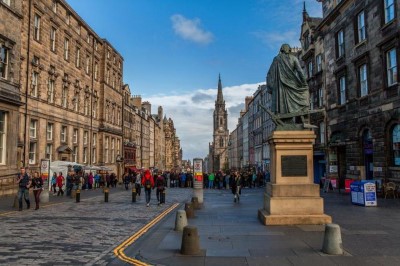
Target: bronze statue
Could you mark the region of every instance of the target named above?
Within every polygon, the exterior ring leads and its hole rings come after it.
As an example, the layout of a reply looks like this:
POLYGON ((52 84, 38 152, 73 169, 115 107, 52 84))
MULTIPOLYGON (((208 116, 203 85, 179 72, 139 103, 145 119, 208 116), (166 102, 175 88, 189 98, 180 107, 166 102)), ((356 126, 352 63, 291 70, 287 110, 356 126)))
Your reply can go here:
POLYGON ((312 128, 316 127, 307 123, 306 118, 310 114, 309 105, 309 88, 299 62, 297 58, 291 52, 291 47, 287 44, 282 44, 279 55, 274 58, 267 75, 267 86, 268 92, 272 94, 272 104, 271 106, 272 112, 263 107, 271 116, 272 119, 277 126, 276 130, 301 130, 307 128, 312 128))

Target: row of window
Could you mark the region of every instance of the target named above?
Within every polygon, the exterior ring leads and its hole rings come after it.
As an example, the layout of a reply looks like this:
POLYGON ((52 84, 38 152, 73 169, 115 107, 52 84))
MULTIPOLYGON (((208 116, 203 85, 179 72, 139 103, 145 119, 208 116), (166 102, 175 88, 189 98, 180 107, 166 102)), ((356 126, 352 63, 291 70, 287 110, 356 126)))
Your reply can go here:
MULTIPOLYGON (((35 12, 34 16, 33 27, 33 39, 39 42, 41 41, 42 21, 41 16, 35 12)), ((56 50, 56 34, 57 28, 55 27, 51 27, 50 34, 50 47, 51 51, 55 52, 56 50)), ((98 51, 98 46, 97 41, 93 38, 95 52, 96 51, 98 51)), ((91 35, 90 37, 89 32, 86 37, 86 41, 89 45, 91 41, 91 35)), ((81 25, 79 24, 77 28, 77 32, 80 36, 81 32, 81 25)), ((66 23, 70 26, 70 15, 67 15, 66 23)), ((107 59, 111 59, 111 53, 109 49, 107 51, 107 59)), ((113 59, 113 63, 116 64, 117 62, 117 57, 114 53, 113 59)), ((122 65, 120 60, 118 60, 118 68, 121 69, 122 65)))
MULTIPOLYGON (((107 137, 105 137, 104 150, 104 163, 115 163, 116 154, 120 154, 121 143, 119 139, 107 137)), ((32 119, 30 122, 29 135, 30 139, 29 148, 29 164, 37 164, 37 154, 38 150, 37 137, 38 121, 32 119)), ((48 122, 46 130, 46 135, 45 158, 47 159, 54 160, 53 154, 54 148, 53 144, 54 136, 54 123, 48 122)), ((72 159, 74 162, 78 162, 79 129, 73 128, 72 145, 72 159)), ((89 131, 83 131, 83 146, 82 163, 88 163, 88 149, 89 135, 89 131)), ((97 155, 96 151, 97 141, 97 133, 93 133, 92 138, 92 159, 91 163, 97 163, 97 155)), ((61 126, 60 133, 60 140, 61 144, 68 144, 68 126, 61 126)), ((3 145, 0 145, 1 151, 5 150, 3 145)), ((0 131, 0 137, 6 134, 2 134, 0 131)), ((5 124, 5 119, 3 119, 3 124, 5 124)), ((0 129, 2 125, 0 120, 0 129)), ((1 111, 0 113, 0 118, 1 120, 1 111)))
MULTIPOLYGON (((355 44, 361 43, 367 39, 367 35, 366 18, 365 11, 363 10, 357 14, 355 23, 355 44)), ((391 23, 396 17, 395 10, 395 0, 383 0, 384 6, 384 13, 383 11, 384 20, 383 20, 385 24, 391 23)), ((337 58, 345 56, 345 38, 344 29, 340 29, 336 34, 336 54, 337 58)))
MULTIPOLYGON (((51 73, 47 81, 47 101, 52 104, 56 103, 56 81, 51 73)), ((40 75, 38 71, 33 71, 31 79, 31 88, 30 95, 33 97, 40 97, 40 75)), ((68 108, 69 98, 69 88, 63 83, 61 89, 61 94, 60 105, 65 108, 68 108)), ((73 104, 73 111, 79 112, 80 110, 81 94, 79 90, 76 90, 71 100, 73 104)), ((86 93, 83 97, 83 114, 87 116, 90 114, 90 93, 86 93)), ((98 105, 96 96, 92 101, 93 106, 92 111, 93 118, 96 118, 97 114, 98 105)), ((68 76, 66 73, 64 76, 64 80, 68 80, 68 76)), ((86 92, 90 89, 86 86, 86 92)), ((53 72, 51 70, 50 72, 54 73, 54 69, 53 72)))
MULTIPOLYGON (((385 53, 386 63, 385 69, 387 78, 386 82, 388 87, 392 86, 397 84, 398 80, 397 63, 397 52, 395 47, 385 53)), ((358 67, 357 72, 359 93, 359 97, 363 97, 369 94, 369 82, 368 84, 369 77, 368 64, 364 63, 358 67)), ((338 75, 338 104, 341 105, 345 104, 348 99, 347 83, 347 79, 346 74, 338 75)))
MULTIPOLYGON (((38 135, 38 120, 31 119, 30 123, 29 134, 30 139, 36 139, 38 135)), ((53 141, 54 139, 54 123, 49 122, 47 123, 46 132, 46 140, 49 141, 53 141)), ((60 142, 63 143, 67 143, 68 141, 68 127, 66 126, 61 126, 60 133, 60 142)), ((73 130, 72 139, 72 143, 74 144, 78 144, 79 140, 79 129, 75 128, 73 130)), ((83 145, 88 145, 89 133, 88 131, 84 131, 83 136, 83 145)), ((97 142, 97 133, 93 133, 92 142, 93 146, 96 146, 97 142)))
MULTIPOLYGON (((122 86, 122 82, 120 77, 117 78, 116 74, 114 72, 112 82, 111 79, 110 68, 107 68, 106 75, 106 83, 111 85, 114 89, 117 86, 122 86)), ((50 27, 50 50, 55 53, 57 48, 57 29, 54 27, 50 27)), ((41 17, 35 13, 34 20, 34 39, 40 42, 40 37, 41 27, 40 29, 41 21, 41 17)), ((64 39, 64 50, 63 54, 64 60, 69 61, 70 59, 70 39, 66 37, 64 39)), ((75 53, 75 65, 77 68, 81 68, 82 62, 81 48, 77 43, 75 53)), ((85 74, 90 75, 92 60, 90 54, 87 54, 85 58, 85 74)), ((94 62, 94 72, 93 74, 96 81, 98 78, 98 73, 99 69, 98 62, 94 62)), ((111 57, 110 56, 110 52, 108 50, 107 54, 107 58, 111 57)), ((121 63, 119 60, 118 65, 119 69, 121 69, 121 63)), ((114 64, 116 60, 114 55, 114 64)))
MULTIPOLYGON (((36 164, 37 162, 37 145, 39 145, 35 142, 30 142, 29 147, 29 164, 36 164)), ((54 156, 53 155, 53 150, 54 148, 52 143, 47 143, 45 149, 45 158, 51 160, 55 160, 54 156)), ((72 161, 75 162, 79 162, 78 159, 78 146, 73 146, 72 151, 72 161)), ((82 162, 85 163, 89 163, 88 156, 88 147, 83 147, 82 158, 82 162)), ((92 150, 92 162, 90 163, 94 164, 97 163, 97 149, 93 147, 92 150)))

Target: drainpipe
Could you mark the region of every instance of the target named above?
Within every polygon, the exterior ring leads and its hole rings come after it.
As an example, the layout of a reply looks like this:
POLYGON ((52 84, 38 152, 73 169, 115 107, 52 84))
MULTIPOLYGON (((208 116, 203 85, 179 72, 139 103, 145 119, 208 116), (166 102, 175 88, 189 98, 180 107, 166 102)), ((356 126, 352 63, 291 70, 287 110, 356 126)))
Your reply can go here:
POLYGON ((24 135, 23 133, 24 138, 23 142, 24 146, 23 151, 23 164, 24 168, 27 164, 26 163, 26 152, 27 146, 26 148, 27 142, 27 126, 28 120, 27 122, 28 112, 28 98, 29 92, 28 94, 29 86, 29 79, 30 75, 29 74, 30 56, 31 36, 31 26, 32 0, 29 0, 29 5, 28 26, 28 40, 27 45, 26 66, 26 79, 25 100, 25 105, 24 120, 25 118, 24 125, 24 135))

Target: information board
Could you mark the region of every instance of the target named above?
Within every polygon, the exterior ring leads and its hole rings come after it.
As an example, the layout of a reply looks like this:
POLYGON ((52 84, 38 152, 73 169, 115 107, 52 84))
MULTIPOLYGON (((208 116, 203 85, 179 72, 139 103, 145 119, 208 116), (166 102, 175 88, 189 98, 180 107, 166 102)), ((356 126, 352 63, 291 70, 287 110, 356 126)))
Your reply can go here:
POLYGON ((323 190, 324 192, 328 192, 329 190, 329 188, 331 180, 328 178, 326 178, 324 183, 323 190))
POLYGON ((203 160, 198 158, 194 158, 193 161, 193 169, 194 177, 195 181, 202 182, 203 180, 203 160))

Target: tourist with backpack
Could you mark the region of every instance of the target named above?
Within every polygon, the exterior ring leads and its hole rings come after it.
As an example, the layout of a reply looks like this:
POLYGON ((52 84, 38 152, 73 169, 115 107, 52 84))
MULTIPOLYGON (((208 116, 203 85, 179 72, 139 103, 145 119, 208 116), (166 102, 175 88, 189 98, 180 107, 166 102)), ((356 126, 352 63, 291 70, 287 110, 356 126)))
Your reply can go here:
POLYGON ((144 174, 142 178, 142 184, 144 187, 146 199, 146 206, 149 207, 150 203, 151 195, 151 191, 154 187, 154 181, 153 177, 148 169, 144 171, 144 174))
POLYGON ((156 193, 157 197, 158 205, 165 203, 164 193, 165 187, 165 180, 161 173, 157 175, 156 182, 156 186, 157 188, 156 193))

